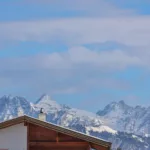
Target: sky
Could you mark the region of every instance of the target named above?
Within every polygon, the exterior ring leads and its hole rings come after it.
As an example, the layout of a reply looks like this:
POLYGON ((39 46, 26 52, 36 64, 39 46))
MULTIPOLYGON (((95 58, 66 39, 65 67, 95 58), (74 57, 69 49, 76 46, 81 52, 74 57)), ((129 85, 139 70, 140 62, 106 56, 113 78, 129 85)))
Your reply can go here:
POLYGON ((0 88, 0 96, 10 94, 14 96, 18 95, 27 98, 30 102, 35 102, 42 94, 46 93, 50 95, 52 99, 61 104, 65 104, 80 109, 84 109, 90 111, 95 112, 102 108, 110 102, 123 100, 128 104, 133 106, 137 105, 150 106, 150 58, 150 0, 124 0, 120 1, 116 0, 1 0, 0 3, 0 88))

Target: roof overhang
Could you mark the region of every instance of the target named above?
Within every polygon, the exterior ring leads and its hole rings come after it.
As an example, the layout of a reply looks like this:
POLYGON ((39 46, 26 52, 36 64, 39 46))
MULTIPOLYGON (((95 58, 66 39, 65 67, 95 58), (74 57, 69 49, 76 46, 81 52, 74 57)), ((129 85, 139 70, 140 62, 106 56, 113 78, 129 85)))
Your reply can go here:
POLYGON ((29 123, 33 124, 49 129, 65 134, 71 136, 87 141, 87 142, 102 146, 108 148, 108 150, 110 150, 111 146, 111 143, 102 139, 96 138, 97 137, 87 135, 80 132, 75 131, 70 129, 65 128, 61 126, 56 125, 48 122, 42 121, 38 119, 37 119, 24 115, 25 116, 21 116, 10 120, 5 121, 0 123, 0 129, 7 128, 7 127, 15 125, 21 123, 29 123))

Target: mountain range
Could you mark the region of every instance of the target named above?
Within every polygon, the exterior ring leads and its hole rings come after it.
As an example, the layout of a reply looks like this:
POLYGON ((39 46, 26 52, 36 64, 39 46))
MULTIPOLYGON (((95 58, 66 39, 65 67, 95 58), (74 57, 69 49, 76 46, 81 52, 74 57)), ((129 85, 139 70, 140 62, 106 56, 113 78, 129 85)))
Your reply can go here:
POLYGON ((0 122, 16 117, 20 114, 25 114, 37 118, 41 107, 47 115, 47 121, 57 124, 61 126, 75 130, 94 136, 107 140, 113 143, 112 150, 114 150, 120 147, 124 150, 150 150, 150 123, 149 125, 150 119, 150 107, 146 107, 138 106, 134 107, 127 105, 124 101, 114 102, 109 104, 102 110, 97 111, 97 113, 93 113, 82 110, 71 108, 66 105, 60 105, 55 101, 51 99, 51 97, 45 94, 40 97, 34 104, 22 97, 6 95, 0 98, 0 122))

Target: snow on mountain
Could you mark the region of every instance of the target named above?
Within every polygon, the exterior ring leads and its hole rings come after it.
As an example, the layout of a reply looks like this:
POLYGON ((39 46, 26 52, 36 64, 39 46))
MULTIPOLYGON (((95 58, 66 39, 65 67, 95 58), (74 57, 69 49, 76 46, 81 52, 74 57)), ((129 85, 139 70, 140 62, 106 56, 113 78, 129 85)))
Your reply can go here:
POLYGON ((0 98, 0 121, 5 120, 11 119, 12 118, 18 116, 18 112, 21 111, 25 114, 31 115, 29 114, 32 113, 34 110, 33 106, 28 102, 25 98, 16 96, 17 97, 14 97, 10 95, 4 95, 4 96, 0 98))
POLYGON ((61 110, 63 108, 57 103, 55 102, 57 101, 52 100, 50 96, 45 94, 41 96, 39 100, 35 102, 35 106, 37 109, 44 108, 44 111, 48 113, 51 112, 53 112, 61 110))
POLYGON ((108 105, 102 110, 98 111, 97 114, 98 115, 102 118, 103 118, 104 123, 109 126, 116 130, 123 131, 130 133, 133 133, 138 134, 144 136, 144 135, 146 136, 150 135, 150 107, 145 108, 145 107, 138 106, 134 107, 129 106, 122 101, 118 101, 120 102, 113 102, 108 105))
POLYGON ((111 128, 107 126, 102 125, 98 127, 89 126, 91 127, 86 127, 86 133, 89 134, 89 131, 100 132, 107 132, 113 134, 117 134, 117 131, 112 129, 111 128))
MULTIPOLYGON (((45 94, 39 100, 34 103, 31 103, 22 97, 15 96, 15 97, 8 95, 0 98, 0 121, 6 120, 18 116, 18 112, 32 116, 37 118, 39 113, 40 108, 43 108, 45 113, 47 114, 47 121, 69 128, 88 134, 113 142, 113 146, 112 149, 116 149, 116 147, 122 147, 123 150, 150 150, 150 147, 148 143, 150 143, 150 139, 149 137, 133 134, 127 129, 133 125, 127 125, 133 122, 129 119, 136 120, 140 119, 137 125, 144 123, 142 116, 145 116, 144 120, 148 119, 150 120, 147 112, 149 108, 136 107, 134 108, 127 105, 122 101, 118 103, 114 102, 106 106, 104 110, 100 111, 96 114, 92 113, 82 110, 71 108, 65 105, 61 105, 57 103, 53 100, 49 96, 45 94), (120 132, 124 129, 131 133, 120 132), (133 116, 136 118, 131 118, 133 116)), ((144 122, 147 124, 148 120, 144 122)), ((146 132, 144 133, 149 135, 146 132)), ((140 126, 143 127, 145 126, 140 126)))
MULTIPOLYGON (((44 110, 44 111, 47 115, 47 121, 58 124, 62 124, 60 122, 60 117, 61 119, 64 115, 70 108, 65 105, 60 105, 53 100, 51 98, 49 95, 43 94, 45 95, 43 95, 34 103, 34 107, 37 113, 38 112, 39 114, 39 111, 42 107, 44 110)), ((37 115, 36 117, 38 117, 37 115)))

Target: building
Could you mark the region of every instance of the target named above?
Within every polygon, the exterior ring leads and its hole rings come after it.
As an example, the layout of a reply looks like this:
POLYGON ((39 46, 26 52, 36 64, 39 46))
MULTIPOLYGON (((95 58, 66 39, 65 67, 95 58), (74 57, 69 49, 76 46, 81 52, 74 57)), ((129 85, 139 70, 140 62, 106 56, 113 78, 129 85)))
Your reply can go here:
POLYGON ((0 150, 88 150, 92 149, 101 150, 110 150, 111 144, 112 143, 90 136, 86 135, 82 133, 78 132, 58 126, 44 121, 44 117, 39 117, 41 118, 37 119, 27 116, 21 116, 16 118, 3 122, 0 123, 0 150))

